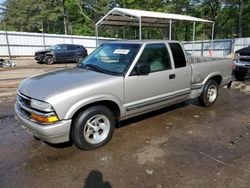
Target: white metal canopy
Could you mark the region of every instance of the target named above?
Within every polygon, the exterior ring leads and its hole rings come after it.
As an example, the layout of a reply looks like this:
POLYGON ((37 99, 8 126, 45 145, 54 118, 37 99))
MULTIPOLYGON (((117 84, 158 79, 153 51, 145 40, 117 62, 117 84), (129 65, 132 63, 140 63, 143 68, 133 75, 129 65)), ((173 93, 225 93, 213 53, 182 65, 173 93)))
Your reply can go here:
MULTIPOLYGON (((190 16, 187 15, 173 14, 166 13, 140 10, 121 8, 115 8, 110 11, 96 23, 96 30, 97 44, 98 42, 98 29, 101 25, 112 26, 138 26, 139 28, 139 38, 141 41, 142 37, 142 27, 152 27, 165 28, 169 26, 169 40, 171 40, 172 30, 172 23, 175 21, 186 21, 193 22, 193 41, 195 38, 195 23, 198 22, 208 23, 212 24, 212 41, 213 41, 214 27, 214 22, 212 21, 207 20, 190 16)), ((213 42, 211 42, 211 46, 212 44, 213 42)))

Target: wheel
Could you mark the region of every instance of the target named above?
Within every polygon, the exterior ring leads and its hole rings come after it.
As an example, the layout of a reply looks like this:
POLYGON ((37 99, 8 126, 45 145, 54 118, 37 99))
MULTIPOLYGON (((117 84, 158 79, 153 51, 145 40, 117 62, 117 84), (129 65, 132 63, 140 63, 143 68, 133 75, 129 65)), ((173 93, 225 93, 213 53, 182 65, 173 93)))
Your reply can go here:
POLYGON ((81 56, 77 56, 75 60, 77 63, 81 63, 81 62, 84 58, 81 56))
POLYGON ((44 61, 45 63, 50 65, 54 63, 54 61, 53 56, 46 56, 44 59, 44 61))
POLYGON ((104 145, 109 142, 112 137, 114 131, 115 125, 115 119, 114 115, 107 107, 99 105, 97 105, 89 108, 80 113, 73 122, 73 126, 71 130, 71 138, 76 146, 80 149, 83 150, 90 150, 95 149, 104 145))
POLYGON ((243 80, 246 74, 246 72, 242 71, 240 71, 234 70, 233 73, 236 79, 240 81, 243 80))
POLYGON ((201 105, 205 106, 206 107, 213 105, 217 99, 218 95, 218 85, 216 81, 214 80, 209 80, 206 84, 202 93, 198 98, 199 101, 201 105))

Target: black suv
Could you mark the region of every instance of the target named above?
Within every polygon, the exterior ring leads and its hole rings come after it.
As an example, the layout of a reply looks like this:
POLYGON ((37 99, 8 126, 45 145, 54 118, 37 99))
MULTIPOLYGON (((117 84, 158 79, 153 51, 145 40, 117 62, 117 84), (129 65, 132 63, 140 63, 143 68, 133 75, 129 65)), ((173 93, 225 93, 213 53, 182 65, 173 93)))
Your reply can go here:
POLYGON ((70 62, 74 61, 78 63, 88 55, 86 48, 85 49, 82 45, 66 44, 58 44, 56 45, 55 45, 50 48, 43 50, 35 52, 35 59, 36 59, 38 63, 43 63, 52 64, 55 62, 70 62))

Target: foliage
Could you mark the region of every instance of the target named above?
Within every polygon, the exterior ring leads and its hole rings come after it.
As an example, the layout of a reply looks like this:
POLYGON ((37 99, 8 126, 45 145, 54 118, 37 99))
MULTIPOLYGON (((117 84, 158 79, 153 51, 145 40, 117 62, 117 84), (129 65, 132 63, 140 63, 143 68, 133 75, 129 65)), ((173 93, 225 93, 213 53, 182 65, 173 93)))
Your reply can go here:
MULTIPOLYGON (((6 0, 2 5, 2 10, 0 18, 4 21, 6 30, 33 32, 60 33, 70 33, 78 35, 95 35, 95 23, 112 8, 119 7, 155 11, 181 14, 185 14, 215 21, 215 34, 216 38, 246 37, 250 35, 250 25, 248 24, 250 20, 250 0, 174 0, 141 0, 139 1, 133 0, 49 0, 6 0)), ((111 37, 124 37, 132 39, 138 37, 138 28, 120 27, 103 27, 101 35, 111 37)), ((192 34, 192 23, 176 22, 173 28, 173 38, 179 40, 191 40, 192 34)), ((143 28, 143 38, 166 38, 165 34, 166 30, 157 29, 148 27, 150 28, 143 28)), ((197 24, 196 31, 198 39, 211 37, 211 26, 204 24, 197 24)), ((3 24, 0 24, 0 29, 4 29, 3 24)))

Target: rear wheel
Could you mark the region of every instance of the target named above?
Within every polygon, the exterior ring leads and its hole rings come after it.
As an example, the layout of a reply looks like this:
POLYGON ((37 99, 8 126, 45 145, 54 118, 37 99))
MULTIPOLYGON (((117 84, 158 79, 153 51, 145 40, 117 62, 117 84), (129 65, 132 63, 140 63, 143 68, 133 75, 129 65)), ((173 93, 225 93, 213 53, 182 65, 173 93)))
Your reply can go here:
POLYGON ((214 80, 209 80, 206 84, 202 93, 198 98, 199 101, 201 105, 207 107, 213 105, 217 99, 218 95, 218 83, 214 80))
POLYGON ((84 58, 81 56, 77 56, 75 60, 77 63, 81 63, 81 62, 84 58))
POLYGON ((54 61, 53 56, 46 56, 44 59, 44 61, 45 63, 50 65, 54 63, 54 61))
POLYGON ((79 149, 86 150, 90 150, 95 149, 104 145, 109 142, 112 137, 114 131, 115 125, 115 119, 113 113, 106 107, 104 106, 98 105, 89 108, 85 110, 78 115, 74 121, 73 125, 71 132, 71 137, 74 143, 79 149))

